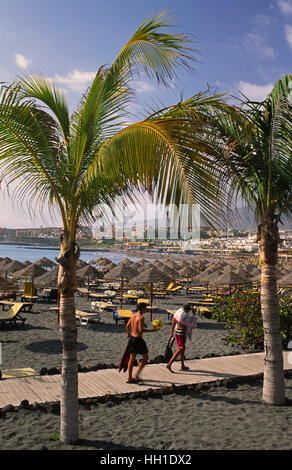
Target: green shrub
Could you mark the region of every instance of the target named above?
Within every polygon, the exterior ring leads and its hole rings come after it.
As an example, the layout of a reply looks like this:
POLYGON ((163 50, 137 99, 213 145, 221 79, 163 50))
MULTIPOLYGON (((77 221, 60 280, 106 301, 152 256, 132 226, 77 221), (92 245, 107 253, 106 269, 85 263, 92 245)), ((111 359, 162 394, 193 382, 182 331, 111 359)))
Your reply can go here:
MULTIPOLYGON (((263 350, 264 338, 263 325, 262 320, 260 294, 256 293, 243 293, 237 292, 231 297, 219 298, 215 300, 215 304, 212 311, 212 318, 226 323, 225 328, 229 331, 226 338, 227 342, 238 345, 244 348, 252 348, 258 350, 263 350)), ((292 302, 290 296, 280 296, 280 313, 281 331, 283 346, 285 349, 292 338, 292 302)))

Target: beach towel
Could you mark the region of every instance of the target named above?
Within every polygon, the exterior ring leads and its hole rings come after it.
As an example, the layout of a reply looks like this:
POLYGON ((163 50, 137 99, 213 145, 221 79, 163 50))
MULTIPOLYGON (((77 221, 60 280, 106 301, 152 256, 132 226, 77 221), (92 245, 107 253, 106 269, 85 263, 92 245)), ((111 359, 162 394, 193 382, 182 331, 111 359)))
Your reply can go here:
POLYGON ((189 339, 191 340, 192 338, 192 332, 193 328, 197 328, 197 322, 196 318, 191 311, 191 313, 186 312, 183 308, 181 308, 175 312, 174 317, 176 320, 182 324, 187 327, 187 334, 189 339))
POLYGON ((165 362, 169 362, 173 355, 172 350, 170 346, 170 343, 172 339, 172 338, 173 337, 169 338, 164 354, 164 360, 165 362))
POLYGON ((129 342, 128 342, 123 354, 121 360, 119 367, 119 373, 122 369, 124 373, 125 372, 126 372, 128 367, 128 363, 130 358, 129 347, 129 342))

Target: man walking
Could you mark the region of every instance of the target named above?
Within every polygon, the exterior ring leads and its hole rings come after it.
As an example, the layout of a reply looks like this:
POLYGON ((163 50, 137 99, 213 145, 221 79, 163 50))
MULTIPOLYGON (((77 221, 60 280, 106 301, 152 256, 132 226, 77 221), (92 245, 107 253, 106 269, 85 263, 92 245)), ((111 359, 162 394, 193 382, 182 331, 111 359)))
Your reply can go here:
POLYGON ((144 315, 147 311, 147 305, 142 302, 138 304, 138 309, 137 313, 132 315, 127 324, 126 327, 127 334, 129 338, 128 349, 130 356, 128 364, 128 378, 127 383, 136 383, 140 381, 139 377, 142 370, 148 361, 148 351, 147 346, 142 336, 145 332, 154 332, 158 330, 152 329, 148 329, 144 328, 144 315), (139 362, 138 368, 135 377, 133 377, 133 368, 137 353, 142 355, 142 361, 139 362))
POLYGON ((170 337, 173 337, 173 333, 175 333, 175 337, 177 341, 178 348, 170 360, 167 365, 168 371, 173 372, 171 365, 180 354, 181 366, 181 371, 190 370, 184 363, 185 355, 185 346, 187 334, 190 340, 191 338, 192 329, 197 327, 197 323, 194 311, 190 304, 186 304, 175 313, 173 318, 171 330, 170 337))

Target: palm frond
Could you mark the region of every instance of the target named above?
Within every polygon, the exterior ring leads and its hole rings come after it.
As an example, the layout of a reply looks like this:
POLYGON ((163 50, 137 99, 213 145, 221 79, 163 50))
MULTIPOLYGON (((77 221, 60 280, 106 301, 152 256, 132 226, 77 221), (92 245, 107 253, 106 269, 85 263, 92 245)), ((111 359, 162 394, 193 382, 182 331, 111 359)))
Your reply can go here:
POLYGON ((151 15, 138 29, 121 51, 114 62, 112 67, 125 68, 129 68, 131 72, 142 70, 148 77, 153 76, 160 82, 167 86, 169 82, 175 75, 175 68, 180 67, 191 69, 191 62, 194 61, 194 54, 191 45, 194 42, 184 34, 172 34, 160 32, 162 28, 171 28, 167 18, 167 10, 158 15, 151 15))

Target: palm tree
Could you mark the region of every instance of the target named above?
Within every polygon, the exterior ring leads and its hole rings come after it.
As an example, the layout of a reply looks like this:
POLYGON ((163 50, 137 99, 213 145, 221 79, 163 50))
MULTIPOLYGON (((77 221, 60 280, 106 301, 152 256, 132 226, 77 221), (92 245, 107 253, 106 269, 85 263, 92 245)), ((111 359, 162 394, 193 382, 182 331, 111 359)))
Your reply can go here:
POLYGON ((208 140, 213 128, 208 121, 209 110, 225 107, 220 96, 210 97, 205 94, 196 95, 185 102, 153 113, 142 121, 129 125, 123 122, 127 115, 127 108, 133 93, 129 86, 136 73, 143 72, 167 85, 179 66, 188 67, 193 57, 189 39, 184 35, 164 34, 161 29, 169 26, 164 13, 146 20, 123 48, 111 66, 100 68, 74 114, 70 118, 67 104, 63 94, 49 81, 42 76, 26 75, 11 85, 2 87, 0 99, 0 155, 5 176, 18 183, 15 195, 22 200, 27 198, 41 209, 47 204, 57 207, 61 215, 63 227, 60 243, 58 286, 60 294, 60 333, 63 346, 62 366, 61 419, 60 439, 65 442, 76 442, 78 438, 78 384, 76 347, 77 343, 77 330, 75 316, 74 290, 76 285, 76 268, 79 252, 75 237, 78 224, 84 220, 88 222, 94 220, 96 205, 104 203, 111 206, 116 195, 125 194, 135 202, 137 189, 142 187, 151 191, 155 188, 160 199, 167 202, 189 201, 202 204, 202 215, 205 220, 214 220, 221 209, 218 200, 221 191, 215 185, 219 170, 210 166, 217 151, 208 140))
POLYGON ((279 225, 285 216, 291 215, 292 209, 292 146, 291 142, 292 124, 292 107, 289 101, 289 94, 292 84, 292 75, 287 75, 276 82, 272 91, 263 102, 258 103, 245 100, 237 113, 225 115, 222 113, 218 118, 221 136, 229 145, 229 150, 220 164, 226 168, 225 179, 230 191, 230 201, 239 195, 255 213, 258 226, 258 234, 257 238, 261 268, 261 300, 264 334, 265 360, 264 372, 263 401, 270 404, 281 405, 285 403, 285 385, 283 367, 283 357, 280 326, 280 310, 277 292, 277 281, 276 272, 278 259, 279 233, 279 225))

